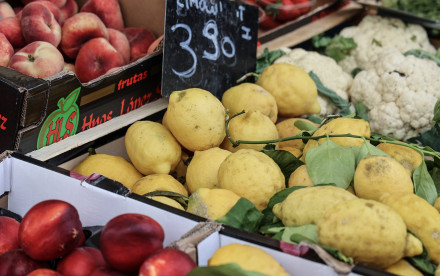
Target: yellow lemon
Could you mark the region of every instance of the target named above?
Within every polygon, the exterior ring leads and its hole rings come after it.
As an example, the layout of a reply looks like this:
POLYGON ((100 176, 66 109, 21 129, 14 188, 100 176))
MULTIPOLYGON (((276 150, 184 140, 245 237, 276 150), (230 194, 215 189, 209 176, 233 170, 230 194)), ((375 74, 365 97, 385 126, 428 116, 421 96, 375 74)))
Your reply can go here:
POLYGON ((234 192, 239 196, 244 197, 250 201, 261 211, 266 207, 269 200, 274 194, 285 188, 285 178, 280 168, 270 157, 263 153, 252 149, 241 149, 229 155, 220 165, 218 173, 219 188, 228 189, 234 192))
POLYGON ((407 147, 403 145, 399 145, 387 143, 379 143, 376 147, 383 151, 395 159, 400 163, 406 168, 407 168, 410 175, 419 167, 422 162, 422 155, 417 151, 411 148, 407 147))
POLYGON ((280 263, 264 250, 256 246, 236 243, 234 243, 223 246, 216 250, 209 260, 208 262, 208 266, 214 266, 231 263, 236 263, 243 269, 249 271, 258 272, 270 276, 287 276, 289 275, 280 264, 280 263))
POLYGON ((173 207, 183 211, 185 211, 182 205, 180 204, 176 201, 168 197, 164 196, 152 196, 151 199, 162 203, 173 207))
POLYGON ((258 85, 253 83, 244 83, 237 85, 230 88, 222 94, 222 103, 227 110, 229 110, 229 116, 231 116, 242 111, 256 110, 260 110, 263 114, 267 116, 275 123, 277 120, 278 110, 275 98, 268 92, 265 89, 258 85))
MULTIPOLYGON (((266 116, 258 110, 250 110, 243 114, 238 116, 230 120, 228 127, 228 131, 231 138, 234 140, 261 141, 274 140, 279 139, 277 130, 274 123, 266 116)), ((240 149, 250 149, 261 150, 266 144, 241 144, 236 147, 235 148, 227 137, 226 137, 220 147, 229 151, 234 152, 240 149)))
POLYGON ((266 67, 261 74, 257 82, 257 84, 261 86, 274 96, 277 103, 279 115, 287 117, 296 117, 308 114, 316 114, 320 112, 320 106, 318 102, 318 94, 316 85, 306 71, 297 66, 285 63, 276 63, 266 67))
POLYGON ((288 187, 299 186, 314 186, 314 184, 308 173, 306 165, 305 164, 300 166, 294 171, 291 174, 288 181, 288 187))
POLYGON ((98 173, 107 177, 108 178, 119 182, 128 188, 131 189, 136 181, 144 176, 129 162, 125 159, 123 157, 105 154, 94 154, 90 155, 80 162, 72 171, 78 173, 87 177, 94 173, 98 173))
POLYGON ((419 271, 407 261, 405 259, 401 259, 401 260, 394 264, 386 268, 385 271, 392 273, 396 275, 407 276, 424 276, 422 275, 424 274, 419 271))
POLYGON ((183 147, 193 152, 197 150, 205 150, 214 147, 219 146, 225 137, 225 109, 219 99, 209 92, 205 90, 196 88, 191 88, 185 90, 172 92, 169 98, 169 104, 166 113, 166 124, 168 128, 183 147))
POLYGON ((178 193, 183 195, 188 196, 188 192, 182 184, 170 175, 166 174, 152 174, 145 176, 140 179, 133 185, 132 192, 137 194, 142 195, 155 191, 168 191, 178 193))
POLYGON ((199 188, 203 187, 206 188, 218 188, 218 170, 220 165, 231 152, 218 147, 214 147, 203 151, 195 151, 193 157, 190 162, 187 169, 186 180, 186 184, 190 193, 192 193, 199 188))
POLYGON ((405 168, 397 161, 391 157, 375 155, 361 159, 361 160, 356 168, 353 181, 354 183, 354 190, 357 196, 362 198, 379 200, 383 193, 400 194, 414 193, 414 188, 413 183, 405 168))
POLYGON ((145 175, 156 173, 160 173, 167 174, 174 170, 181 158, 181 146, 166 127, 159 123, 151 121, 137 121, 128 128, 125 137, 125 145, 127 153, 132 163, 139 171, 145 175))
POLYGON ((227 214, 232 207, 236 204, 240 197, 233 192, 229 190, 216 188, 211 189, 209 188, 199 188, 189 197, 188 204, 187 212, 192 213, 197 215, 208 219, 215 220, 227 214))
MULTIPOLYGON (((298 121, 304 121, 311 124, 315 126, 319 126, 318 125, 307 119, 301 118, 289 118, 287 119, 277 123, 276 126, 279 136, 279 138, 283 138, 295 136, 300 132, 300 129, 295 126, 295 122, 298 121)), ((292 139, 294 140, 282 141, 284 142, 279 142, 279 147, 292 147, 300 149, 303 149, 304 145, 302 139, 292 139)))

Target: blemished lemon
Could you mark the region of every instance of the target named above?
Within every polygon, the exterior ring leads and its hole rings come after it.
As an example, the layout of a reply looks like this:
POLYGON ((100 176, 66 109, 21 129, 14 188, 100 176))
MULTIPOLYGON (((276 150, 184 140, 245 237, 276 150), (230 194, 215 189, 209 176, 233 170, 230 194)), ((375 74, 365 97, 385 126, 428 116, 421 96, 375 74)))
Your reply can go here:
POLYGON ((411 148, 407 147, 403 145, 399 145, 388 143, 381 143, 375 146, 395 159, 400 163, 406 168, 407 168, 410 175, 419 167, 422 162, 422 155, 417 151, 411 148))
POLYGON ((396 160, 389 156, 384 156, 374 155, 361 159, 361 160, 356 168, 353 181, 354 185, 354 190, 357 196, 362 198, 369 199, 379 200, 382 195, 386 193, 395 194, 403 194, 414 193, 414 186, 411 178, 404 167, 396 160))
POLYGON ((261 86, 274 96, 277 103, 278 111, 278 115, 286 117, 297 117, 309 114, 318 114, 321 108, 318 102, 318 94, 316 85, 312 79, 305 70, 297 66, 285 63, 276 63, 266 67, 263 71, 258 79, 257 84, 261 86))
POLYGON ((209 260, 208 262, 208 266, 214 266, 231 263, 237 263, 243 270, 258 272, 270 276, 287 276, 289 275, 275 258, 274 258, 268 253, 259 247, 252 245, 236 243, 233 243, 223 246, 216 250, 209 260))
POLYGON ((222 97, 222 103, 229 112, 229 116, 231 116, 242 111, 256 110, 260 110, 263 114, 267 116, 275 123, 277 120, 278 110, 275 98, 268 92, 262 87, 256 84, 252 83, 243 83, 232 87, 225 91, 222 97))
POLYGON ((132 192, 137 194, 142 195, 155 191, 168 191, 178 193, 183 195, 188 196, 188 192, 184 186, 180 182, 170 175, 166 174, 151 174, 146 176, 145 176, 140 179, 133 185, 132 192))
POLYGON ((229 155, 221 164, 218 173, 219 188, 228 189, 240 196, 244 197, 250 201, 261 211, 266 207, 269 200, 274 194, 285 188, 285 178, 281 170, 272 158, 261 152, 253 149, 241 149, 229 155))
MULTIPOLYGON (((236 140, 257 141, 275 140, 279 138, 277 130, 274 123, 266 116, 258 110, 250 110, 230 120, 228 127, 229 136, 236 141, 236 140)), ((249 144, 243 143, 235 147, 234 147, 229 139, 226 136, 220 147, 231 152, 235 152, 240 149, 249 149, 262 150, 266 144, 249 144)))
POLYGON ((189 197, 187 211, 191 213, 208 219, 215 220, 227 214, 232 207, 236 204, 240 197, 233 192, 229 190, 216 188, 211 189, 209 188, 199 188, 189 197))
POLYGON ((108 178, 119 182, 128 188, 131 189, 136 181, 143 177, 143 176, 130 162, 123 158, 123 157, 105 154, 94 154, 88 156, 77 165, 72 171, 78 173, 87 177, 94 173, 98 173, 107 177, 108 178))
POLYGON ((203 151, 195 151, 193 156, 188 166, 186 176, 186 184, 190 193, 192 193, 199 188, 218 188, 218 170, 220 165, 231 152, 218 147, 214 147, 203 151))
POLYGON ((128 128, 125 137, 125 145, 127 153, 132 163, 139 171, 145 175, 156 173, 168 174, 175 169, 181 158, 181 146, 168 129, 162 124, 152 121, 137 121, 128 128))
POLYGON ((225 109, 220 100, 208 91, 197 88, 191 88, 185 90, 172 92, 169 98, 169 103, 166 112, 166 125, 171 132, 181 145, 190 151, 205 150, 220 145, 226 135, 225 130, 225 109))

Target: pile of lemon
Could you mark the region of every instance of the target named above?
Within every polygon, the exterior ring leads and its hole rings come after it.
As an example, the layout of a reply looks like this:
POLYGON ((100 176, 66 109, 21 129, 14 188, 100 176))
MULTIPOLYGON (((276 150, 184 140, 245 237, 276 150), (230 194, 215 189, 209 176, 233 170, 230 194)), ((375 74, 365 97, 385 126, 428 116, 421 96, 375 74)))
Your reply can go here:
MULTIPOLYGON (((421 155, 416 151, 403 146, 384 144, 377 146, 388 156, 370 156, 361 160, 357 166, 351 185, 346 189, 330 186, 318 187, 309 176, 307 162, 295 170, 287 180, 276 162, 262 151, 266 143, 252 143, 232 144, 236 140, 257 141, 273 141, 277 149, 284 150, 305 161, 308 151, 324 142, 326 138, 305 142, 301 139, 276 142, 281 138, 295 136, 301 131, 294 125, 298 119, 314 124, 303 117, 310 114, 320 114, 316 84, 303 69, 290 64, 276 63, 266 68, 256 83, 243 83, 233 87, 224 92, 221 100, 206 90, 194 88, 173 92, 169 98, 169 104, 161 122, 139 121, 129 127, 125 136, 125 145, 129 160, 120 157, 103 154, 90 155, 72 170, 86 176, 95 172, 120 182, 134 193, 145 195, 157 191, 169 191, 189 198, 186 207, 169 196, 148 196, 158 201, 212 220, 222 217, 243 197, 249 200, 260 210, 265 209, 271 196, 288 187, 299 186, 310 186, 295 191, 273 208, 273 212, 286 226, 293 225, 316 224, 320 243, 336 248, 357 261, 394 272, 405 256, 420 254, 424 246, 434 263, 440 262, 440 214, 432 205, 415 195, 411 176, 422 161, 421 155), (414 235, 407 234, 407 230, 411 231, 414 235)), ((320 127, 313 135, 320 136, 327 134, 349 134, 370 137, 370 128, 368 122, 361 119, 337 118, 320 127)), ((339 145, 349 147, 361 147, 365 141, 359 138, 333 137, 332 141, 339 145)), ((407 263, 401 266, 417 271, 407 263)))

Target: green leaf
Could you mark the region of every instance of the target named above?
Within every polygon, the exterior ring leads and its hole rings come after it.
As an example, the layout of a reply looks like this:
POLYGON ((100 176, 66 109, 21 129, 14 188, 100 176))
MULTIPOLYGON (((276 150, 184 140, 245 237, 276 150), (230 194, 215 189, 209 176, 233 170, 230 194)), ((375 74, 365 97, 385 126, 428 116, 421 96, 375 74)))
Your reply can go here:
POLYGON ((366 141, 364 141, 357 156, 356 164, 359 164, 360 160, 366 157, 371 156, 379 155, 384 156, 389 156, 389 155, 373 145, 366 141))
POLYGON ((264 215, 256 208, 254 204, 247 199, 242 197, 238 201, 229 211, 226 215, 216 220, 218 222, 236 228, 244 230, 249 232, 253 232, 257 233, 262 219, 264 215))
POLYGON ((440 196, 440 168, 436 167, 434 167, 431 172, 431 176, 434 182, 434 184, 436 188, 438 196, 440 196))
POLYGON ((319 128, 316 126, 306 121, 300 120, 296 120, 294 124, 298 129, 307 131, 308 132, 312 134, 314 132, 319 128))
POLYGON ((364 120, 368 121, 368 114, 367 107, 361 102, 357 102, 355 105, 355 112, 357 117, 360 118, 364 119, 364 120))
POLYGON ((185 196, 185 195, 174 192, 168 191, 153 191, 142 195, 143 197, 147 197, 149 198, 155 196, 163 196, 168 197, 176 201, 186 210, 188 206, 188 203, 189 197, 185 196))
POLYGON ((440 132, 436 129, 438 128, 431 128, 433 129, 427 131, 416 137, 411 138, 406 141, 408 142, 415 143, 419 143, 425 146, 428 146, 432 148, 437 151, 440 151, 440 132))
POLYGON ((285 229, 282 235, 282 240, 288 242, 292 243, 297 244, 302 241, 306 241, 317 244, 318 242, 318 236, 317 232, 316 225, 312 224, 306 224, 308 225, 296 226, 291 226, 285 227, 285 229))
POLYGON ((267 225, 272 225, 275 223, 279 222, 279 219, 273 214, 272 210, 274 205, 283 201, 284 201, 289 194, 298 189, 305 188, 305 186, 295 186, 293 187, 287 188, 280 191, 275 194, 270 198, 268 203, 266 207, 262 212, 264 216, 261 222, 262 227, 266 226, 267 225))
POLYGON ((272 64, 275 60, 284 55, 285 55, 285 52, 279 49, 271 51, 269 51, 266 47, 263 52, 260 56, 257 57, 256 64, 256 73, 259 74, 268 66, 272 64))
POLYGON ((354 79, 355 77, 359 72, 363 71, 363 69, 358 67, 354 69, 351 71, 351 75, 354 79))
POLYGON ((353 258, 345 256, 342 252, 337 249, 327 246, 322 245, 318 245, 321 247, 325 250, 331 255, 337 259, 349 264, 354 264, 354 262, 353 258))
POLYGON ((410 258, 406 258, 412 265, 421 271, 429 275, 434 275, 436 270, 437 266, 430 261, 430 258, 424 246, 423 248, 423 253, 417 256, 415 256, 410 258))
POLYGON ((439 98, 436 103, 434 109, 434 115, 433 119, 436 123, 437 126, 440 127, 440 98, 439 98))
POLYGON ((321 124, 324 119, 324 118, 318 115, 310 115, 306 118, 309 120, 317 124, 321 124))
POLYGON ((382 47, 383 46, 381 42, 378 40, 374 38, 373 37, 372 44, 379 46, 380 47, 382 47))
POLYGON ((331 90, 324 86, 318 76, 312 71, 310 71, 309 74, 312 79, 315 83, 317 87, 319 94, 328 98, 330 102, 340 109, 340 115, 344 116, 347 115, 351 113, 350 108, 350 103, 346 100, 342 98, 335 92, 331 90))
POLYGON ((330 57, 334 59, 337 63, 338 62, 342 60, 349 54, 351 50, 356 48, 358 46, 357 45, 353 38, 347 38, 339 35, 335 35, 332 39, 330 43, 326 46, 325 50, 325 54, 330 57))
POLYGON ((230 264, 226 264, 215 266, 199 266, 195 268, 185 276, 228 276, 232 275, 237 276, 268 276, 266 275, 261 273, 250 271, 243 270, 238 264, 234 263, 228 263, 230 264))
POLYGON ((303 162, 297 158, 291 153, 287 151, 283 150, 269 150, 268 151, 266 147, 264 149, 263 147, 263 152, 274 160, 280 168, 285 178, 285 183, 287 188, 288 181, 290 174, 300 166, 303 165, 303 162))
POLYGON ((427 169, 425 161, 423 160, 419 167, 414 171, 413 176, 414 190, 415 194, 427 200, 430 204, 434 204, 434 203, 437 198, 438 194, 433 180, 427 169))
POLYGON ((436 66, 440 66, 440 58, 439 58, 435 55, 430 53, 425 50, 419 49, 415 49, 407 51, 403 54, 406 56, 411 55, 413 55, 419 58, 432 60, 433 61, 438 65, 436 66))
POLYGON ((311 148, 307 153, 305 162, 306 161, 307 170, 314 184, 320 184, 333 183, 337 186, 346 189, 349 185, 354 176, 356 160, 354 151, 348 147, 343 147, 335 143, 328 138, 326 141, 317 147, 311 148))
POLYGON ((266 234, 270 235, 274 235, 282 231, 286 228, 282 222, 280 221, 278 222, 270 225, 266 225, 260 228, 259 233, 264 235, 266 234))

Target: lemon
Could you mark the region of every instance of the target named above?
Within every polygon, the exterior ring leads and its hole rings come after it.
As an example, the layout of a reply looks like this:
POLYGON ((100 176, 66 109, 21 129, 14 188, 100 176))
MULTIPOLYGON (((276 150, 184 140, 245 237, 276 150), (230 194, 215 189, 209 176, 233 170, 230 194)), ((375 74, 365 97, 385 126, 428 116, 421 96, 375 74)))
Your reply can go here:
MULTIPOLYGON (((307 119, 301 118, 289 118, 284 120, 277 123, 276 126, 279 136, 279 138, 283 138, 295 136, 300 132, 300 129, 295 126, 295 122, 298 121, 303 121, 311 124, 315 126, 317 126, 317 124, 316 124, 311 121, 307 119)), ((304 148, 304 144, 302 140, 303 139, 292 139, 294 140, 282 141, 284 142, 279 142, 279 147, 292 147, 300 149, 304 148)))
MULTIPOLYGON (((249 110, 249 111, 230 120, 228 127, 228 131, 230 136, 233 140, 260 141, 274 140, 279 138, 277 130, 274 123, 266 116, 258 110, 249 110)), ((261 150, 266 144, 241 144, 236 147, 235 148, 227 137, 226 137, 220 147, 229 151, 234 152, 240 149, 250 149, 261 150)))
POLYGON ((190 156, 184 151, 182 151, 181 158, 181 159, 172 173, 172 174, 179 182, 184 183, 186 182, 186 176, 188 167, 189 159, 190 161, 190 156))
POLYGON ((306 165, 305 164, 300 166, 296 169, 296 170, 292 172, 288 180, 288 187, 299 186, 314 186, 314 184, 308 173, 306 165))
POLYGON ((214 147, 203 151, 195 151, 192 159, 189 164, 187 169, 186 180, 186 184, 190 193, 192 193, 199 188, 203 187, 206 188, 218 188, 218 170, 220 165, 231 152, 218 147, 214 147))
POLYGON ((159 123, 151 121, 137 121, 128 128, 125 137, 125 145, 127 153, 132 163, 139 171, 145 175, 157 173, 167 174, 174 170, 181 158, 181 146, 166 127, 159 123))
POLYGON ((356 168, 353 181, 354 183, 354 190, 357 196, 362 198, 379 200, 383 193, 402 194, 413 193, 414 188, 413 183, 405 168, 397 161, 391 157, 375 155, 361 159, 361 160, 356 168))
POLYGON ((423 253, 423 245, 420 239, 419 239, 415 236, 412 234, 408 232, 407 235, 406 244, 405 249, 404 256, 409 257, 411 257, 419 255, 423 253))
POLYGON ((216 266, 231 263, 237 263, 242 269, 250 271, 262 273, 269 276, 287 276, 289 275, 283 268, 278 261, 265 251, 262 249, 253 245, 234 243, 233 243, 223 246, 216 250, 209 260, 208 262, 208 266, 216 266))
POLYGON ((357 198, 357 197, 344 189, 333 186, 315 186, 313 187, 309 187, 298 189, 289 194, 284 201, 281 202, 274 205, 273 210, 274 215, 281 219, 285 226, 299 226, 309 224, 316 224, 325 213, 335 205, 340 202, 357 198))
POLYGON ((198 188, 189 198, 187 211, 194 214, 208 219, 215 220, 227 214, 232 207, 236 204, 240 197, 233 192, 229 190, 216 188, 211 189, 209 188, 198 188))
POLYGON ((256 84, 252 83, 244 83, 237 85, 230 88, 222 94, 222 103, 225 108, 229 111, 229 116, 231 116, 242 111, 256 110, 260 110, 263 114, 267 116, 275 123, 277 120, 278 110, 276 101, 274 97, 262 87, 256 84))
POLYGON ((228 189, 240 196, 244 197, 250 201, 261 211, 266 207, 269 200, 274 194, 285 188, 285 178, 280 168, 270 157, 263 153, 252 149, 241 149, 229 155, 220 165, 218 173, 219 188, 228 189))
POLYGON ((440 197, 438 197, 435 201, 433 205, 436 209, 436 210, 440 212, 440 197))
POLYGON ((377 201, 357 198, 351 200, 341 201, 328 210, 322 218, 317 223, 318 240, 319 244, 338 249, 346 256, 353 258, 355 262, 362 263, 383 269, 395 263, 404 257, 407 231, 405 223, 400 215, 390 207, 377 201))
POLYGON ((419 271, 407 261, 405 259, 401 259, 401 260, 394 264, 386 268, 385 271, 392 273, 396 275, 407 276, 423 276, 423 274, 419 271))
POLYGON ((279 115, 287 117, 296 117, 308 114, 316 114, 320 112, 320 106, 318 102, 318 94, 316 85, 306 71, 297 66, 285 63, 277 63, 268 66, 264 69, 256 83, 261 86, 274 96, 277 103, 279 115))
POLYGON ((205 90, 197 88, 192 88, 184 90, 172 92, 169 98, 169 104, 166 113, 166 125, 182 146, 193 152, 197 150, 205 150, 214 147, 219 146, 225 137, 225 109, 219 99, 209 92, 205 90))
POLYGON ((131 189, 135 182, 143 176, 132 164, 125 159, 123 157, 105 154, 94 154, 90 155, 80 162, 72 171, 78 173, 87 177, 94 173, 98 173, 108 178, 119 182, 128 188, 131 189))
POLYGON ((405 167, 410 175, 419 167, 422 162, 422 155, 417 151, 411 148, 407 147, 403 145, 399 145, 387 143, 381 143, 375 146, 395 159, 405 167))
MULTIPOLYGON (((324 125, 314 132, 313 137, 321 136, 327 134, 349 134, 361 136, 370 137, 370 126, 368 122, 362 119, 358 119, 341 117, 342 118, 336 118, 324 125)), ((331 137, 330 139, 337 144, 341 146, 352 146, 361 147, 364 142, 364 140, 360 138, 342 137, 331 137)), ((305 160, 305 156, 310 148, 317 147, 318 145, 326 140, 326 138, 322 138, 318 140, 320 141, 310 139, 306 144, 303 150, 303 156, 301 160, 305 160)))
POLYGON ((183 195, 188 196, 188 192, 182 184, 170 175, 166 174, 152 174, 145 176, 140 179, 133 185, 132 192, 137 194, 142 195, 155 191, 168 191, 178 193, 183 195))
POLYGON ((181 204, 180 204, 176 201, 168 197, 164 196, 152 196, 151 199, 162 203, 173 207, 179 209, 183 211, 185 211, 181 204))

